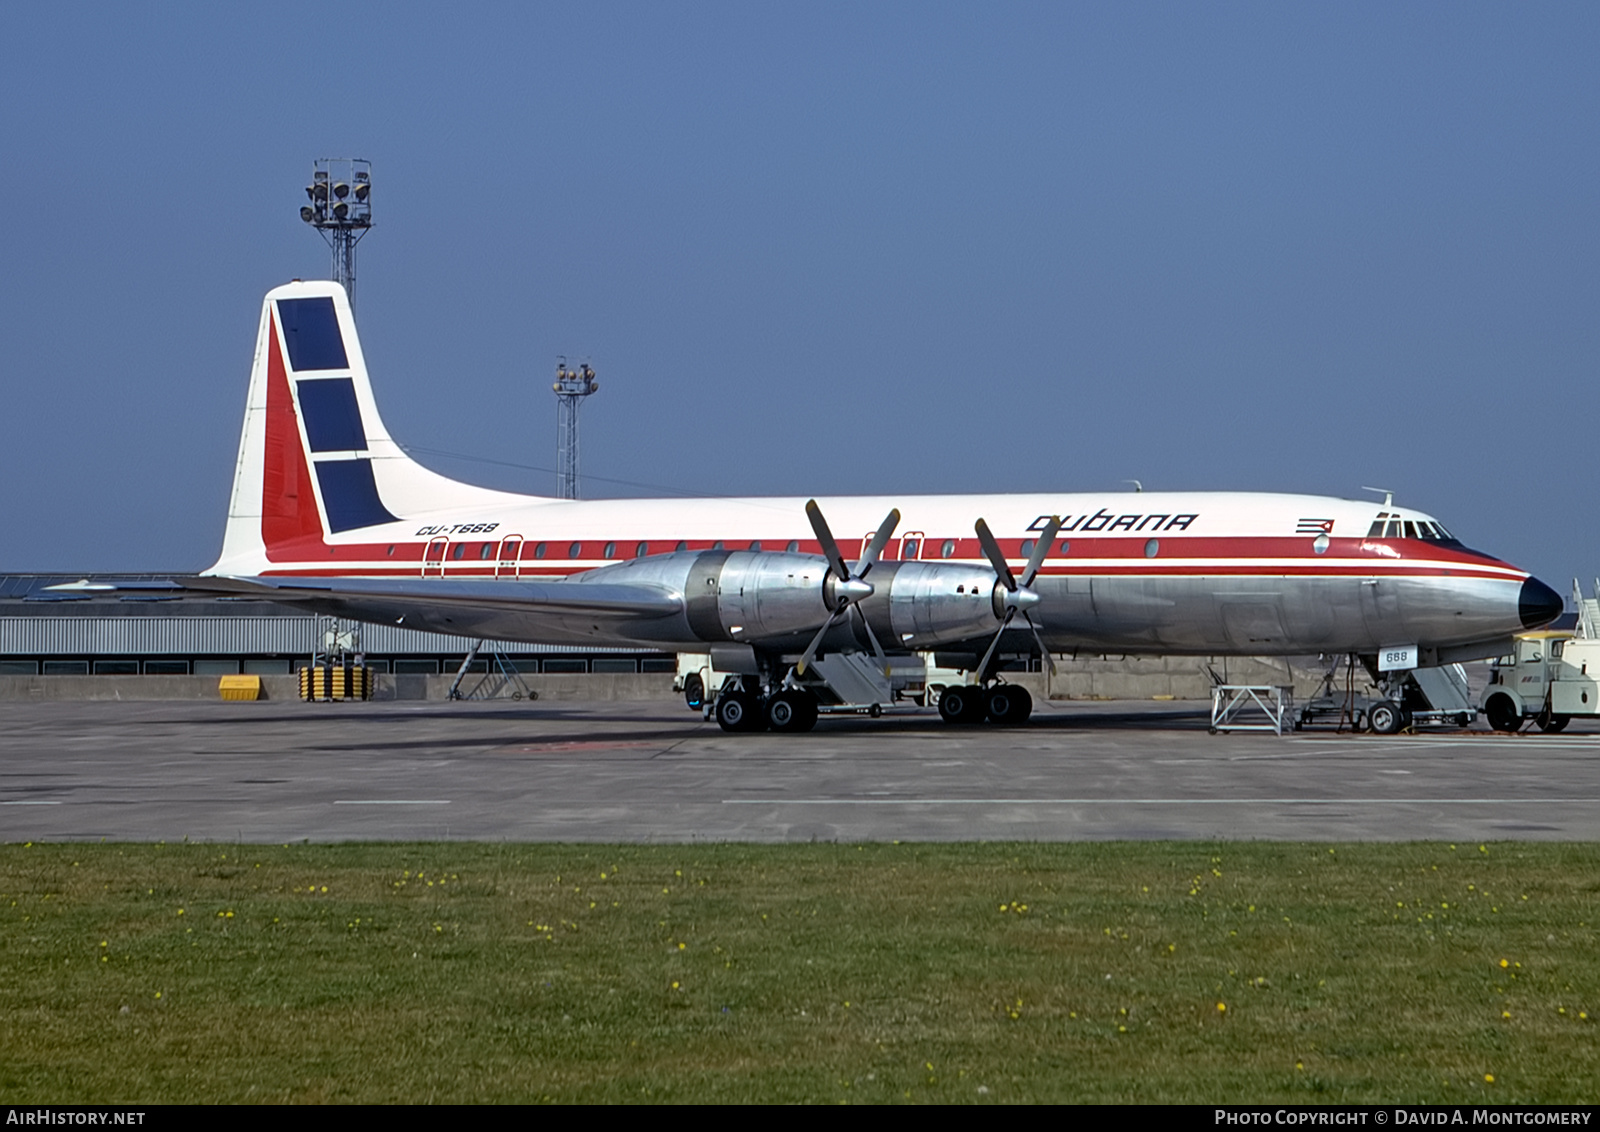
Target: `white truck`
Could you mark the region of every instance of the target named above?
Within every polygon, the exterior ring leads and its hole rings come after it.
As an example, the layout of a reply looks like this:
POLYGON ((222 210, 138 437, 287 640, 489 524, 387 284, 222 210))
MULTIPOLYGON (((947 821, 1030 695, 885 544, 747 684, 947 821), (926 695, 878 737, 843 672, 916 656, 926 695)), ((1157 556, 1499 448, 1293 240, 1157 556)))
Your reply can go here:
MULTIPOLYGON (((1505 732, 1519 731, 1530 718, 1542 732, 1560 732, 1575 717, 1600 717, 1600 599, 1584 599, 1574 582, 1574 598, 1580 614, 1576 631, 1544 630, 1516 637, 1512 653, 1496 659, 1482 701, 1485 718, 1494 729, 1505 732)), ((1600 579, 1595 585, 1600 595, 1600 579)))
POLYGON ((1516 637, 1514 652, 1496 660, 1482 701, 1485 718, 1496 731, 1511 732, 1519 731, 1530 718, 1542 732, 1559 732, 1576 716, 1600 717, 1600 639, 1579 637, 1564 631, 1542 631, 1516 637))

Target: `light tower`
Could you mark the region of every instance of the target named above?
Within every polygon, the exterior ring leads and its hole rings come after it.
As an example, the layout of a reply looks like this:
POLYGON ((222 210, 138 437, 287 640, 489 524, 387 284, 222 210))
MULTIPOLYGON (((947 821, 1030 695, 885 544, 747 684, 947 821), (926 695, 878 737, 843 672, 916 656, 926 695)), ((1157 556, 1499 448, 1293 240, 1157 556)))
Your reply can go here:
POLYGON ((344 287, 353 307, 355 296, 355 246, 372 226, 370 161, 349 158, 324 158, 315 160, 312 182, 305 188, 311 204, 300 208, 301 219, 316 228, 328 244, 332 253, 332 278, 344 287))
POLYGON ((557 481, 557 498, 578 499, 579 451, 579 412, 583 399, 599 390, 594 371, 586 362, 573 370, 567 369, 565 357, 558 358, 557 379, 553 386, 558 402, 557 481))

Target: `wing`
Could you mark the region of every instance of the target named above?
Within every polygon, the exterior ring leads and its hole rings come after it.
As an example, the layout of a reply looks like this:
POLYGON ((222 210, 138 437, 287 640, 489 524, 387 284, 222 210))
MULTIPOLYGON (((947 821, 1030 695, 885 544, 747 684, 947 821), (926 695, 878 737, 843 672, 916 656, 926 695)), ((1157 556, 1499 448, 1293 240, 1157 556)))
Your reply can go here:
POLYGON ((685 611, 682 596, 665 587, 644 584, 495 580, 230 577, 202 576, 175 580, 186 591, 235 596, 249 596, 322 613, 440 633, 553 643, 594 643, 597 638, 635 640, 644 643, 671 638, 685 611))

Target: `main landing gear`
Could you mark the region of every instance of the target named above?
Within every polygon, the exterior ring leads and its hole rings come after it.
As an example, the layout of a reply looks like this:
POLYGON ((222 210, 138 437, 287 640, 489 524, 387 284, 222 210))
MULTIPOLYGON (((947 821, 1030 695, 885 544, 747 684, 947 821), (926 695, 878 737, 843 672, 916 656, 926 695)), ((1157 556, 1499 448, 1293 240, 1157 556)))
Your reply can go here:
POLYGON ((984 688, 973 685, 949 687, 940 694, 938 707, 941 717, 947 724, 970 725, 987 721, 1000 725, 1018 725, 1026 722, 1031 715, 1032 697, 1026 689, 1016 685, 997 684, 984 688))
POLYGON ((779 733, 797 733, 813 730, 819 714, 819 702, 814 694, 804 689, 790 687, 765 698, 743 689, 725 691, 718 697, 714 711, 719 726, 726 732, 756 732, 770 729, 779 733))

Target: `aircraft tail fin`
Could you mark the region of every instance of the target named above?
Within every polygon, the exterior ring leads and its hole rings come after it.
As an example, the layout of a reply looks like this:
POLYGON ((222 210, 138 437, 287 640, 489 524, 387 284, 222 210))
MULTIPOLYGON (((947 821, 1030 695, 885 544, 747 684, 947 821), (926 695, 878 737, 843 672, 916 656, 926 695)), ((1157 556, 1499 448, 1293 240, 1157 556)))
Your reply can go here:
POLYGON ((240 575, 264 573, 271 562, 328 558, 328 546, 339 541, 397 539, 417 516, 446 509, 462 513, 520 498, 450 480, 416 464, 391 438, 378 414, 348 298, 339 283, 298 281, 272 290, 264 300, 222 552, 211 573, 240 575))

